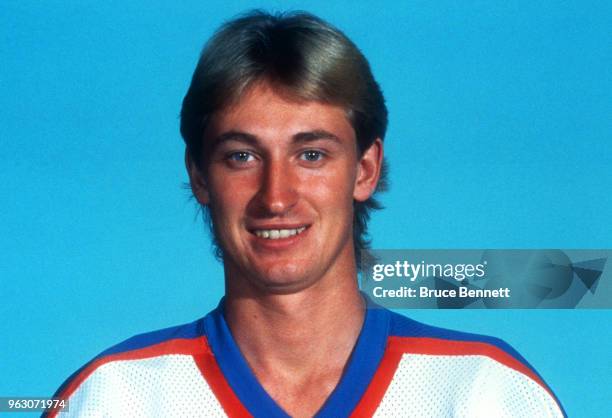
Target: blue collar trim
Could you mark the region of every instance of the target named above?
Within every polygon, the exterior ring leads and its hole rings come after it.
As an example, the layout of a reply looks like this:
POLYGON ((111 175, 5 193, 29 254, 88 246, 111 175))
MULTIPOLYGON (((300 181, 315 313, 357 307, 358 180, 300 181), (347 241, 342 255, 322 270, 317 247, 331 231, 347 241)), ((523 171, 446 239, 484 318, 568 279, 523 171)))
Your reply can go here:
MULTIPOLYGON (((355 347, 339 383, 316 415, 317 418, 347 416, 352 412, 365 392, 377 369, 385 350, 390 323, 390 312, 373 305, 368 301, 364 323, 355 347)), ((255 416, 264 416, 274 418, 288 418, 289 416, 268 394, 257 380, 238 347, 224 318, 224 300, 222 299, 217 308, 204 317, 204 326, 209 344, 223 374, 236 395, 247 409, 255 416)))

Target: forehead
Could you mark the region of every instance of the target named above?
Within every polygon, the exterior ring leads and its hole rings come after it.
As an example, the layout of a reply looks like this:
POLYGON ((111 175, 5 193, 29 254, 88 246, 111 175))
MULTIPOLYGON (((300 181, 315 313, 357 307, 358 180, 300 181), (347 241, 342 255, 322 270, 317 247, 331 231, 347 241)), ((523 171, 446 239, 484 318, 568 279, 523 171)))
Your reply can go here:
POLYGON ((314 101, 297 99, 285 90, 272 87, 269 83, 259 82, 250 87, 232 104, 213 114, 206 132, 206 137, 216 136, 228 131, 239 131, 247 133, 263 138, 289 138, 297 133, 321 130, 327 131, 348 142, 355 142, 355 133, 344 108, 340 106, 314 101))

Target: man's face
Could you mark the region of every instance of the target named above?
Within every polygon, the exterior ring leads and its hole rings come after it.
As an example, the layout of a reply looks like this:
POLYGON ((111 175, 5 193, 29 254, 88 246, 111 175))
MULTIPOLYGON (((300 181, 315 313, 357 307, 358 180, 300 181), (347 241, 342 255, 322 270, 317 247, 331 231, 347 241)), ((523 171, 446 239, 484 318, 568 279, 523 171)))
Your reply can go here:
POLYGON ((352 228, 354 199, 364 201, 373 192, 378 176, 382 151, 379 141, 359 159, 354 130, 341 107, 315 102, 294 101, 278 94, 267 83, 257 83, 237 103, 212 117, 204 136, 211 153, 203 176, 190 163, 190 173, 195 192, 200 203, 209 205, 216 234, 224 255, 224 261, 228 279, 240 277, 259 289, 279 293, 288 293, 303 289, 328 276, 354 270, 352 228))

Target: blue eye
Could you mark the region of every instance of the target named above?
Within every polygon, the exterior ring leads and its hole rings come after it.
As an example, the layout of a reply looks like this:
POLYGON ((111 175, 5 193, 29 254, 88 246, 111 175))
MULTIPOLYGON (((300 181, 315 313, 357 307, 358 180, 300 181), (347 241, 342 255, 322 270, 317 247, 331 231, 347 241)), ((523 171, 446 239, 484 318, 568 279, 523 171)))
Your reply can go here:
POLYGON ((254 157, 253 156, 253 155, 248 152, 244 151, 238 151, 236 152, 232 152, 228 157, 229 160, 242 163, 252 161, 254 157))
POLYGON ((313 162, 318 161, 322 159, 324 155, 321 151, 313 150, 309 150, 307 151, 306 151, 301 154, 301 158, 304 160, 313 162))

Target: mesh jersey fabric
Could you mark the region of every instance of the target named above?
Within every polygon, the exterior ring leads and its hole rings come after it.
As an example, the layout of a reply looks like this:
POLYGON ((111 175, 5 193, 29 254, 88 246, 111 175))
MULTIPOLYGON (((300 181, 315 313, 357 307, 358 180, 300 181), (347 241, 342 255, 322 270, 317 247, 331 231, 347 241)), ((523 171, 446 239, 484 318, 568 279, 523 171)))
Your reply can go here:
MULTIPOLYGON (((499 339, 428 326, 369 303, 361 333, 340 382, 315 417, 564 417, 565 413, 556 397, 538 374, 516 351, 499 339)), ((258 382, 235 342, 223 317, 223 299, 219 306, 205 317, 192 323, 136 336, 103 352, 66 380, 54 396, 68 399, 69 411, 49 411, 42 416, 81 417, 226 417, 288 417, 258 382)))

